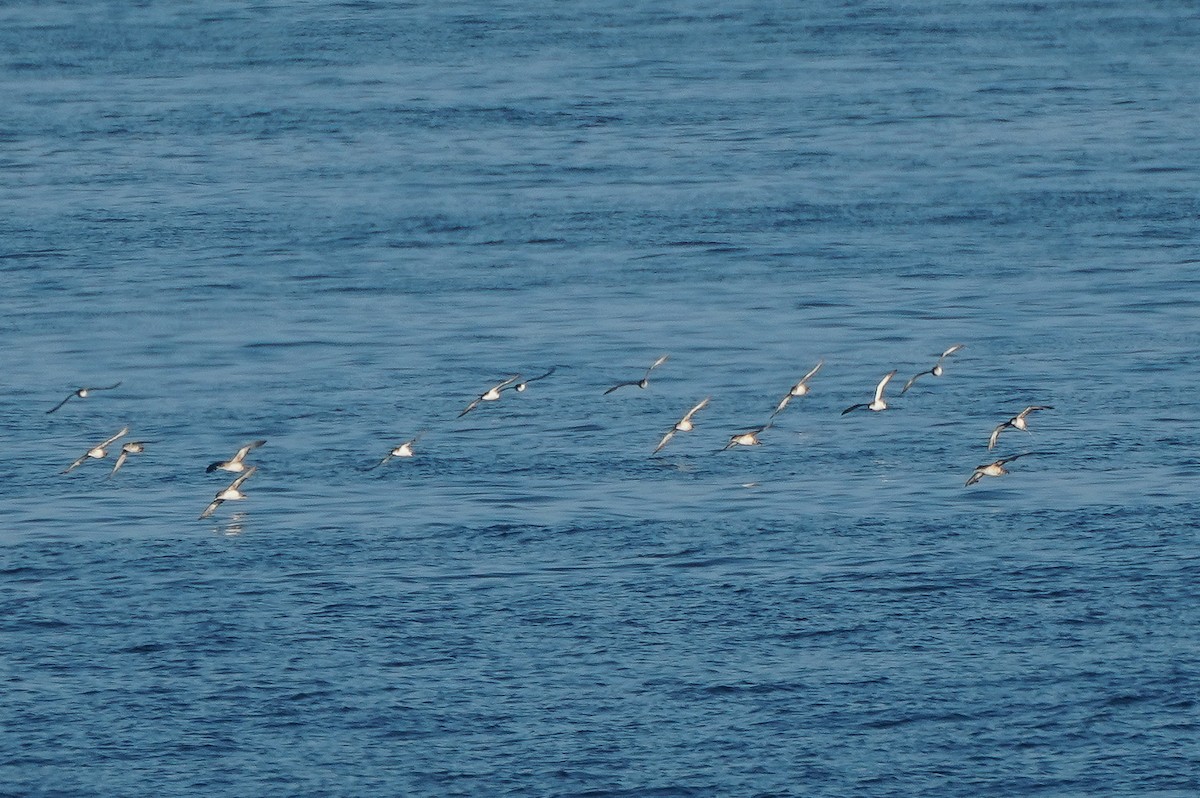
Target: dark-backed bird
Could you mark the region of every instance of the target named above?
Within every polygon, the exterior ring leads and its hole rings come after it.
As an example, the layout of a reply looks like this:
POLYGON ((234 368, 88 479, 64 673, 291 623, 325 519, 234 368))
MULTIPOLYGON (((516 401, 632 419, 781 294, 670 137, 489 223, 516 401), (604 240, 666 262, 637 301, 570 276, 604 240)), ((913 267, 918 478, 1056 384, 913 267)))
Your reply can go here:
POLYGON ((407 458, 415 456, 414 446, 420 439, 425 432, 421 432, 414 437, 392 448, 384 458, 374 465, 364 470, 372 470, 385 464, 395 457, 407 458))
POLYGON ((117 440, 128 433, 128 427, 124 427, 119 432, 97 445, 90 448, 61 473, 68 473, 81 465, 90 459, 102 459, 107 456, 109 447, 117 440))
POLYGON ((911 377, 902 388, 900 393, 903 394, 922 376, 929 374, 935 377, 940 377, 944 372, 942 363, 945 359, 963 348, 965 344, 955 344, 944 351, 931 369, 919 373, 911 377))
POLYGON ((256 472, 257 466, 251 466, 241 474, 228 486, 216 494, 214 499, 205 509, 198 519, 202 520, 212 515, 215 510, 225 501, 246 499, 246 495, 240 490, 241 485, 256 472))
POLYGON ((206 469, 206 473, 210 473, 216 470, 222 470, 237 473, 243 472, 247 467, 244 462, 246 456, 253 449, 263 446, 267 441, 264 439, 254 441, 240 448, 230 460, 211 463, 206 469))
POLYGON ((670 356, 664 354, 655 361, 646 371, 642 378, 638 380, 619 383, 607 389, 604 393, 606 395, 622 387, 631 386, 635 386, 644 389, 648 387, 649 381, 649 377, 652 371, 667 361, 670 356))
POLYGON ((820 370, 824 362, 822 358, 816 365, 797 382, 781 400, 772 414, 772 417, 783 411, 790 402, 792 398, 807 395, 810 391, 809 380, 820 370))
POLYGON ((894 377, 898 370, 893 370, 884 376, 877 385, 875 391, 873 400, 869 403, 863 403, 855 404, 842 411, 842 416, 856 409, 863 408, 877 412, 885 410, 888 406, 884 398, 884 390, 889 381, 894 377))
POLYGON ((490 402, 500 400, 502 391, 520 379, 520 375, 517 374, 498 383, 490 388, 468 404, 464 410, 457 416, 460 418, 473 410, 482 402, 490 402))
POLYGON ((988 444, 989 451, 994 448, 1001 432, 1007 428, 1012 428, 1029 432, 1026 419, 1029 414, 1036 411, 1053 409, 1053 406, 1029 406, 1013 417, 997 426, 991 433, 988 444))
POLYGON ((117 459, 113 468, 109 475, 109 479, 120 469, 131 454, 138 454, 143 453, 146 443, 152 443, 154 442, 136 441, 128 441, 123 444, 117 459))
POLYGON ((112 390, 123 384, 119 381, 111 386, 93 387, 81 387, 69 394, 55 406, 46 412, 48 414, 54 413, 67 403, 71 399, 76 397, 81 398, 85 398, 89 396, 91 392, 98 391, 112 390))
POLYGON ((1021 454, 999 459, 990 463, 980 465, 975 468, 972 474, 966 481, 965 486, 971 486, 978 482, 985 476, 996 477, 1009 473, 1004 466, 1008 463, 1019 458, 1033 454, 1038 454, 1038 452, 1026 452, 1021 454))
POLYGON ((729 441, 721 451, 727 450, 736 446, 752 446, 762 444, 758 436, 766 430, 771 427, 771 421, 761 426, 744 432, 737 433, 730 437, 729 441))
POLYGON ((513 388, 519 393, 525 391, 529 383, 535 382, 546 378, 554 374, 557 370, 557 366, 550 368, 548 371, 541 375, 518 382, 513 388))
POLYGON ((688 432, 694 429, 694 425, 692 419, 695 414, 709 403, 711 397, 706 397, 693 407, 678 421, 674 425, 663 437, 653 451, 652 454, 656 453, 662 449, 672 438, 676 432, 688 432))

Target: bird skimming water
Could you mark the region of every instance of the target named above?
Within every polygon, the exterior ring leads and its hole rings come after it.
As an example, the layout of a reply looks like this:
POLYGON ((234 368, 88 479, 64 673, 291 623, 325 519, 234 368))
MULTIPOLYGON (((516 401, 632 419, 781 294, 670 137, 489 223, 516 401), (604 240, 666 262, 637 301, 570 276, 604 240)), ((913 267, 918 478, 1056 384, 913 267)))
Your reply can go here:
POLYGON ((771 421, 761 426, 744 432, 737 433, 730 437, 729 441, 721 451, 727 450, 736 446, 749 446, 760 445, 759 435, 771 427, 771 421))
POLYGON ((548 371, 541 375, 518 382, 513 388, 519 393, 520 393, 525 391, 529 383, 535 382, 546 378, 554 374, 557 370, 557 366, 553 366, 548 371))
POLYGON ((215 510, 225 501, 246 499, 246 495, 240 490, 241 485, 256 472, 258 466, 251 466, 241 474, 228 486, 216 494, 214 499, 199 516, 200 521, 212 515, 215 510))
POLYGON ((145 444, 153 442, 137 441, 128 441, 123 444, 121 448, 120 453, 112 470, 109 475, 109 479, 120 469, 131 454, 139 454, 144 452, 145 444))
POLYGON ((783 411, 790 402, 792 398, 806 395, 811 391, 809 380, 821 369, 824 363, 822 358, 816 365, 797 382, 781 400, 772 414, 773 417, 783 411))
POLYGON ((659 452, 672 438, 676 432, 687 432, 694 429, 694 425, 692 419, 695 414, 709 403, 711 397, 706 397, 693 407, 678 421, 674 425, 663 437, 653 451, 652 454, 659 452))
POLYGON ((863 408, 878 412, 885 410, 888 406, 884 398, 884 390, 889 381, 894 377, 898 370, 893 370, 882 378, 876 387, 873 400, 869 403, 859 403, 851 406, 842 411, 841 415, 844 415, 856 409, 863 408))
POLYGON ((988 449, 991 450, 995 447, 1000 434, 1005 428, 1012 428, 1029 432, 1026 419, 1029 414, 1036 411, 1053 409, 1053 406, 1029 406, 1013 417, 997 426, 992 432, 989 438, 988 449))
POLYGON ((89 459, 102 459, 107 456, 109 447, 117 440, 128 433, 128 427, 124 427, 119 432, 97 445, 91 448, 72 463, 62 473, 68 473, 81 465, 89 459))
POLYGON ((421 432, 413 438, 406 441, 392 448, 384 458, 374 465, 364 470, 372 470, 385 464, 394 458, 409 458, 415 455, 413 447, 420 439, 425 432, 421 432))
POLYGON ((1038 452, 1026 452, 1021 454, 999 459, 990 463, 984 464, 977 466, 972 474, 965 483, 965 486, 970 486, 976 484, 985 476, 997 477, 1009 473, 1004 465, 1019 458, 1033 454, 1038 454, 1038 452))
POLYGON ((493 386, 468 404, 466 408, 457 416, 460 418, 473 410, 482 402, 490 402, 500 400, 502 391, 520 379, 520 375, 517 374, 502 381, 493 386))
POLYGON ((667 361, 670 355, 664 354, 655 361, 646 371, 642 378, 638 380, 619 383, 607 389, 604 393, 606 395, 613 392, 622 387, 631 386, 635 386, 644 389, 648 387, 649 381, 649 377, 652 371, 667 361))
POLYGON ((263 446, 267 441, 264 439, 254 441, 240 448, 230 460, 214 462, 206 468, 206 472, 210 473, 216 470, 223 470, 236 473, 246 470, 246 466, 244 460, 248 453, 253 449, 263 446))
POLYGON ((963 348, 965 344, 955 344, 944 351, 931 369, 919 373, 910 378, 901 389, 901 394, 905 394, 920 377, 929 374, 935 377, 940 377, 944 373, 942 362, 947 358, 963 348))
POLYGON ((89 396, 91 392, 111 390, 119 387, 122 383, 119 381, 111 386, 93 387, 81 387, 69 394, 55 406, 46 412, 48 414, 54 413, 66 404, 71 398, 85 398, 89 396))

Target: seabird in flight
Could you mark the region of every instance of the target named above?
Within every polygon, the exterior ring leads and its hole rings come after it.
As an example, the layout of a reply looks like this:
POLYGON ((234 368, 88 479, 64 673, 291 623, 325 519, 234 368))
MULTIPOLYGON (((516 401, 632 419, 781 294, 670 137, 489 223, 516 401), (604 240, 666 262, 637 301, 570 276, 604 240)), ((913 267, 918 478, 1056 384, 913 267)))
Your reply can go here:
POLYGON ((771 426, 771 421, 759 427, 748 431, 737 433, 730 437, 729 441, 721 451, 724 451, 736 446, 747 446, 760 445, 759 435, 771 426))
POLYGON ((992 432, 989 439, 988 446, 989 450, 993 449, 1002 430, 1009 428, 1014 428, 1028 432, 1026 417, 1031 413, 1036 411, 1053 409, 1053 406, 1028 406, 1017 415, 997 426, 992 432))
POLYGON ((246 495, 240 491, 240 486, 257 471, 257 466, 251 466, 241 474, 228 486, 216 494, 214 499, 199 516, 199 521, 209 517, 224 501, 245 499, 246 495))
POLYGON ((694 429, 694 425, 692 419, 695 414, 709 403, 711 397, 706 397, 693 407, 678 421, 674 425, 664 436, 653 451, 652 454, 659 452, 671 439, 677 432, 687 432, 694 429))
POLYGON ((54 413, 64 405, 72 398, 76 397, 81 398, 86 398, 91 392, 96 391, 113 390, 122 384, 120 381, 112 385, 99 387, 81 387, 69 394, 60 402, 45 413, 49 414, 54 413))
POLYGON ((885 410, 888 406, 883 397, 884 390, 889 381, 894 377, 898 370, 893 370, 882 378, 876 387, 873 400, 869 403, 859 403, 851 406, 842 411, 843 415, 860 408, 865 408, 877 412, 885 410))
POLYGON ((364 470, 372 470, 385 464, 395 457, 407 458, 413 457, 415 453, 413 447, 420 439, 425 432, 421 432, 413 438, 402 443, 392 448, 384 458, 374 465, 364 470))
POLYGON ((102 459, 107 456, 108 448, 117 440, 127 434, 129 427, 124 427, 116 434, 97 445, 91 448, 65 469, 62 473, 68 473, 81 465, 89 459, 102 459))
POLYGON ((910 378, 901 389, 901 394, 904 394, 916 381, 920 377, 926 374, 930 374, 936 377, 942 376, 943 372, 942 362, 951 355, 964 348, 965 344, 955 344, 944 351, 940 356, 935 364, 931 369, 919 373, 910 378))
POLYGON ((265 445, 266 439, 254 441, 246 445, 237 451, 235 455, 228 461, 221 461, 210 464, 206 469, 207 474, 217 470, 223 470, 236 473, 244 471, 247 467, 244 463, 244 459, 251 450, 265 445))
POLYGON ((557 366, 550 368, 547 372, 537 377, 527 379, 517 383, 513 388, 519 393, 525 391, 529 383, 544 379, 555 373, 557 366))
POLYGON ((807 395, 810 391, 810 387, 808 381, 820 370, 824 362, 822 358, 818 363, 791 388, 788 394, 784 396, 771 416, 776 415, 784 410, 792 398, 807 395))
POLYGON ((144 452, 144 447, 147 442, 141 441, 129 441, 122 445, 120 453, 112 470, 109 475, 110 479, 123 465, 130 454, 138 454, 144 452))
POLYGON ((649 376, 653 370, 667 361, 670 355, 664 354, 655 361, 646 371, 643 377, 639 380, 619 383, 607 389, 604 393, 606 395, 622 387, 631 386, 635 386, 644 389, 648 387, 649 376))
POLYGON ((520 379, 520 374, 508 378, 490 388, 471 402, 468 405, 458 416, 460 418, 473 410, 481 402, 489 402, 499 400, 501 396, 502 391, 520 379))
POLYGON ((985 476, 998 477, 1010 473, 1004 467, 1005 464, 1021 457, 1033 454, 1038 454, 1038 452, 1026 452, 1021 454, 1015 455, 977 466, 972 474, 965 483, 965 486, 971 486, 978 482, 985 476))

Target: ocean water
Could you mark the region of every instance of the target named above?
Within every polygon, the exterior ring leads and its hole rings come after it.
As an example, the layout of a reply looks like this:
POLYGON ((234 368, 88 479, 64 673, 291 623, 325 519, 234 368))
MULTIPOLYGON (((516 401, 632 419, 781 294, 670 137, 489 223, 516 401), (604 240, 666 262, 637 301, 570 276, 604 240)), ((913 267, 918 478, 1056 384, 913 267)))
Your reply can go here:
POLYGON ((839 2, 285 3, 16 3, 0 7, 0 539, 0 795, 577 796, 1194 796, 1200 788, 1200 574, 1196 352, 1200 342, 1200 83, 1195 78, 1200 16, 1192 2, 839 2), (196 518, 232 475, 204 468, 260 437, 246 499, 196 518), (148 445, 109 479, 112 457, 60 474, 82 452, 125 426, 148 445), (788 388, 822 358, 825 366, 753 446, 720 451, 732 434, 762 424, 788 388), (553 375, 458 417, 492 383, 556 367, 553 375), (895 368, 888 412, 840 414, 895 368), (1005 476, 964 487, 975 466, 1026 451, 1005 476), (678 417, 708 395, 694 429, 650 453, 678 417), (1046 409, 987 449, 989 431, 1030 404, 1046 409), (955 342, 966 346, 902 396, 898 388, 955 342), (665 355, 646 387, 603 392, 665 355), (416 456, 369 468, 418 432, 416 456), (46 412, 77 387, 120 385, 46 412))

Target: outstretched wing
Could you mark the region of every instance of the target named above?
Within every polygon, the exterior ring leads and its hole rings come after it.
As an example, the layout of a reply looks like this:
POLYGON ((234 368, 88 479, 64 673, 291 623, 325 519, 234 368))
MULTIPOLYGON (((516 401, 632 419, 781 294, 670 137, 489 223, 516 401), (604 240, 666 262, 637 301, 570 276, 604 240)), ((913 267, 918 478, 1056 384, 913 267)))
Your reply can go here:
POLYGON ((536 377, 524 380, 518 387, 519 389, 528 384, 534 382, 544 379, 554 374, 557 368, 557 366, 552 367, 545 373, 536 377))
POLYGON ((603 394, 606 395, 611 393, 622 387, 633 386, 640 385, 640 381, 630 381, 628 382, 623 382, 615 385, 607 389, 603 394))
POLYGON ((697 412, 707 406, 711 397, 706 397, 689 410, 681 420, 681 422, 690 421, 697 412))
POLYGON ((76 395, 75 392, 69 394, 61 401, 55 406, 46 412, 48 415, 55 412, 67 403, 70 399, 76 395))
POLYGON ((390 453, 375 464, 362 469, 361 470, 365 472, 380 467, 385 464, 391 459, 392 459, 392 455, 390 453))
POLYGON ((86 453, 77 459, 62 472, 64 474, 68 473, 83 464, 88 458, 88 454, 86 453))
POLYGON ((1011 456, 999 460, 996 462, 1002 465, 1025 456, 1036 454, 1043 454, 1042 452, 1030 451, 1011 456))
POLYGON ((958 343, 960 344, 955 344, 945 350, 939 357, 939 364, 944 359, 959 351, 965 347, 965 344, 958 343))
POLYGON ((900 393, 903 394, 918 380, 918 378, 926 374, 931 374, 933 370, 927 370, 919 373, 910 378, 901 389, 900 393))
POLYGON ((1002 430, 1011 425, 1006 421, 997 426, 992 432, 989 438, 988 449, 991 450, 995 447, 999 436, 1002 430))
POLYGON ((478 406, 482 398, 477 398, 470 403, 469 403, 463 411, 459 414, 459 418, 466 415, 478 406))
POLYGON ((497 384, 491 389, 498 392, 519 380, 521 376, 519 373, 504 380, 497 384))
POLYGON ((128 427, 124 427, 117 433, 100 444, 97 448, 106 448, 114 442, 128 433, 128 427))
POLYGON ((809 372, 805 374, 800 381, 800 383, 806 382, 810 379, 823 367, 824 361, 822 358, 809 372))
POLYGON ((228 486, 227 490, 238 490, 245 481, 256 472, 258 466, 252 466, 241 474, 228 486))
POLYGON ((885 375, 877 385, 875 393, 875 401, 878 401, 882 400, 885 387, 895 375, 898 370, 893 370, 885 375))
POLYGON ((263 446, 267 441, 264 439, 254 441, 239 449, 232 460, 235 462, 239 462, 243 460, 251 450, 263 446))
POLYGON ((1053 409, 1053 406, 1029 406, 1018 414, 1017 419, 1024 419, 1031 413, 1036 411, 1053 409))

